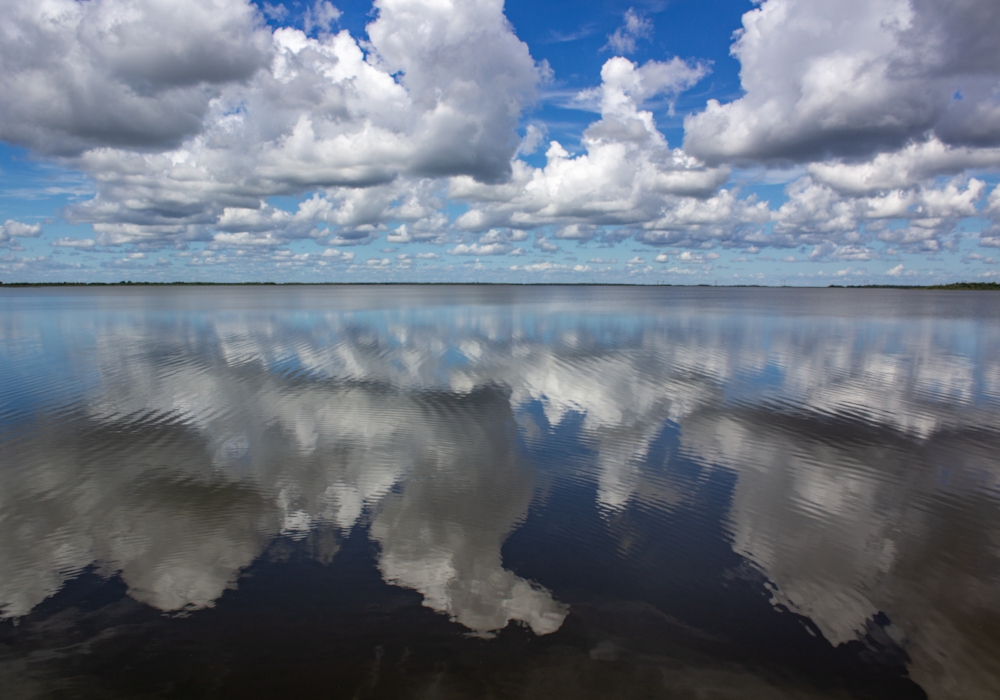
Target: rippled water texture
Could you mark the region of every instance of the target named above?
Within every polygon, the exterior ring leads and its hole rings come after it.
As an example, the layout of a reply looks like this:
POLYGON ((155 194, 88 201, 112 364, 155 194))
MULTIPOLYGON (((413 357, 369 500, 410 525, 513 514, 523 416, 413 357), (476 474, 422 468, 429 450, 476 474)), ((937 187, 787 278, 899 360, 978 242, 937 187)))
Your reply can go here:
POLYGON ((994 698, 1000 679, 1000 297, 991 293, 837 290, 404 287, 122 288, 0 290, 0 684, 4 698, 211 697, 431 697, 994 698))

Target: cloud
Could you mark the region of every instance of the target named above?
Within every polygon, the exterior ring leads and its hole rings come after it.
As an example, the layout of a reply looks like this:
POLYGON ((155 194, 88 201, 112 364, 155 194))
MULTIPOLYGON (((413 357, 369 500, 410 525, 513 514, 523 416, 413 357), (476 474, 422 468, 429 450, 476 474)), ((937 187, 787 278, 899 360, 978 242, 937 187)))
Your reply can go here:
POLYGON ((510 267, 511 272, 520 270, 525 272, 540 273, 567 271, 571 269, 569 266, 552 262, 547 260, 543 262, 520 265, 515 265, 510 267))
POLYGON ((321 253, 321 257, 325 259, 340 260, 348 262, 353 261, 355 254, 354 252, 345 252, 332 248, 327 248, 321 253))
MULTIPOLYGON (((420 243, 443 244, 449 241, 449 221, 446 215, 436 210, 433 204, 437 201, 420 191, 414 192, 412 188, 407 198, 400 206, 395 206, 393 197, 380 197, 378 202, 363 213, 364 220, 378 223, 395 221, 401 219, 407 220, 411 223, 401 225, 386 237, 386 242, 395 244, 420 243)), ((402 183, 398 183, 392 190, 399 190, 402 183)))
POLYGON ((794 247, 800 245, 860 245, 872 238, 906 247, 936 250, 945 245, 946 237, 954 233, 959 222, 964 218, 977 215, 977 206, 985 193, 986 185, 982 180, 957 176, 943 183, 912 186, 908 188, 880 191, 870 196, 842 195, 834 188, 807 176, 789 184, 786 188, 788 199, 773 215, 774 222, 773 233, 767 243, 774 246, 794 247), (903 226, 889 226, 889 222, 902 222, 903 226))
MULTIPOLYGON (((313 38, 294 28, 282 27, 271 34, 270 63, 242 82, 230 83, 208 106, 199 131, 173 150, 146 152, 107 145, 87 150, 72 160, 73 166, 97 176, 97 196, 66 209, 70 222, 92 223, 99 245, 140 245, 150 249, 195 241, 271 242, 250 233, 270 234, 274 241, 313 237, 335 246, 367 243, 393 223, 388 243, 448 242, 450 226, 437 178, 449 177, 447 197, 473 203, 453 224, 468 231, 513 226, 518 230, 558 223, 556 236, 584 240, 597 236, 599 226, 649 220, 673 199, 709 194, 726 180, 727 168, 708 169, 667 144, 640 103, 659 95, 674 96, 707 74, 707 65, 674 59, 637 65, 620 58, 609 59, 602 71, 602 87, 592 92, 603 114, 585 133, 586 154, 571 159, 559 144, 549 144, 546 168, 534 169, 517 159, 516 117, 531 99, 541 74, 495 4, 460 2, 455 13, 444 13, 432 3, 379 2, 377 19, 367 27, 372 41, 368 58, 347 31, 313 38), (266 203, 268 197, 317 189, 326 190, 299 203, 297 211, 287 212, 266 203), (402 42, 418 14, 433 31, 402 42), (217 234, 246 234, 241 241, 217 234), (461 124, 476 122, 475 134, 461 124)), ((541 129, 527 129, 526 149, 541 137, 541 129)))
MULTIPOLYGON (((696 253, 686 250, 675 256, 675 262, 686 264, 691 264, 702 265, 718 259, 722 257, 717 253, 712 252, 705 254, 696 253)), ((666 259, 660 261, 658 256, 657 262, 666 262, 666 259)))
POLYGON ((600 87, 583 91, 577 95, 576 100, 579 104, 597 103, 602 115, 615 115, 619 117, 630 117, 637 115, 636 110, 643 102, 659 95, 675 96, 696 84, 710 72, 709 65, 703 62, 688 63, 677 56, 666 62, 651 60, 640 66, 622 57, 615 57, 606 62, 601 70, 602 83, 600 87))
POLYGON ((254 6, 242 0, 164 2, 160 0, 28 3, 18 0, 10 9, 0 52, 6 70, 0 78, 0 138, 40 152, 68 156, 63 162, 96 178, 97 196, 67 210, 70 221, 93 224, 103 245, 210 239, 212 228, 232 232, 237 211, 259 213, 255 228, 293 237, 307 236, 311 223, 326 221, 348 227, 350 217, 367 222, 394 215, 418 228, 418 219, 434 219, 430 212, 412 219, 412 200, 393 206, 400 189, 419 187, 419 179, 464 174, 484 183, 505 180, 518 147, 517 124, 523 108, 532 103, 542 72, 504 18, 501 4, 488 0, 449 2, 378 0, 364 49, 348 32, 325 33, 340 12, 326 1, 313 4, 305 13, 309 31, 322 30, 316 38, 289 26, 269 31, 254 6), (325 188, 349 188, 318 200, 334 206, 289 217, 262 204, 268 197, 325 188), (408 181, 396 189, 372 187, 402 178, 408 181), (375 189, 374 194, 360 194, 354 188, 375 189))
POLYGON ((714 239, 731 246, 745 247, 764 241, 770 244, 770 237, 765 237, 758 226, 770 222, 774 216, 767 203, 759 201, 753 196, 740 200, 732 190, 723 189, 713 196, 705 198, 690 197, 672 199, 660 210, 659 216, 641 224, 641 229, 636 235, 636 239, 649 245, 660 246, 666 245, 677 246, 699 247, 714 239))
POLYGON ((925 140, 927 134, 950 146, 1000 146, 1000 106, 994 91, 1000 75, 1000 52, 992 39, 1000 29, 1000 19, 991 0, 944 3, 928 0, 847 0, 833 4, 817 0, 768 0, 746 14, 731 53, 741 62, 741 83, 746 95, 725 105, 711 99, 704 111, 685 118, 685 151, 713 163, 733 158, 811 160, 831 155, 869 156, 925 140), (954 99, 959 87, 962 99, 954 99))
POLYGON ((579 235, 591 226, 634 224, 654 220, 661 212, 684 201, 685 197, 709 197, 730 176, 727 168, 706 168, 702 163, 669 146, 657 129, 651 112, 640 109, 642 101, 660 94, 673 94, 691 85, 708 71, 704 65, 686 63, 676 58, 667 63, 649 62, 641 66, 619 57, 609 59, 602 68, 602 87, 584 93, 600 105, 601 119, 587 127, 582 139, 583 153, 574 157, 556 140, 549 143, 544 167, 536 168, 515 160, 510 182, 499 185, 481 184, 466 176, 451 178, 448 197, 468 201, 472 207, 455 221, 457 226, 470 230, 483 230, 497 226, 535 227, 554 224, 570 235, 579 235))
POLYGON ((26 0, 13 0, 5 4, 0 56, 5 69, 0 77, 0 138, 46 153, 70 154, 90 147, 119 146, 157 149, 178 146, 184 138, 202 132, 202 121, 225 84, 247 80, 268 63, 271 41, 254 7, 243 0, 132 0, 98 0, 84 3, 62 0, 39 3, 26 0))
POLYGON ((217 233, 213 235, 212 244, 221 248, 260 247, 258 246, 271 247, 275 247, 284 244, 283 240, 278 238, 269 232, 265 233, 256 233, 240 232, 238 233, 217 233))
POLYGON ((9 219, 4 222, 2 229, 6 235, 17 237, 36 237, 40 236, 42 232, 42 228, 40 224, 27 224, 11 219, 9 219))
POLYGON ((56 271, 63 271, 78 270, 83 267, 80 263, 66 262, 54 259, 50 256, 24 256, 20 257, 11 254, 0 259, 0 271, 5 272, 35 274, 56 271))
MULTIPOLYGON (((90 0, 11 1, 0 35, 0 138, 93 179, 96 191, 90 198, 74 199, 63 210, 67 222, 93 226, 94 247, 149 251, 203 245, 219 254, 190 264, 253 261, 299 239, 329 246, 436 244, 465 256, 558 253, 560 240, 613 244, 630 237, 642 245, 691 249, 696 256, 717 245, 740 250, 805 247, 812 261, 876 259, 882 246, 927 254, 954 248, 969 229, 962 219, 990 218, 978 241, 989 248, 1000 235, 1000 195, 979 172, 1000 169, 1000 104, 994 91, 1000 79, 1000 52, 990 43, 1000 22, 984 0, 945 4, 924 0, 824 3, 814 0, 766 0, 747 13, 732 52, 740 60, 743 96, 686 117, 684 148, 671 147, 656 123, 653 106, 672 112, 677 97, 710 74, 710 61, 675 57, 638 63, 615 55, 602 64, 599 86, 577 92, 571 105, 599 113, 578 140, 550 140, 545 124, 522 121, 552 69, 534 60, 495 0, 376 0, 365 38, 336 27, 341 12, 327 0, 304 2, 292 20, 280 7, 239 0, 90 0), (757 171, 776 172, 786 186, 780 207, 751 194, 744 185, 757 171), (287 211, 272 198, 286 196, 299 200, 287 211), (298 26, 267 27, 265 18, 298 26), (763 162, 733 176, 733 168, 763 162)), ((630 7, 608 46, 626 54, 653 31, 650 20, 630 7)), ((52 242, 56 252, 78 246, 52 242)))
POLYGON ((488 0, 465 2, 418 0, 377 0, 378 19, 366 28, 382 68, 389 73, 402 72, 401 83, 416 111, 412 132, 413 149, 407 170, 414 175, 443 176, 465 173, 485 182, 504 180, 509 174, 517 140, 515 130, 521 109, 535 99, 536 86, 541 76, 525 44, 517 38, 504 15, 502 3, 488 0))
POLYGON ((890 276, 897 277, 903 274, 905 268, 903 264, 900 264, 886 271, 885 274, 890 276))
POLYGON ((314 29, 320 32, 330 32, 334 24, 338 21, 342 14, 342 12, 327 0, 317 0, 314 4, 305 11, 303 18, 303 29, 307 35, 314 33, 314 29))
POLYGON ((553 236, 557 239, 585 241, 591 240, 599 234, 599 230, 595 226, 583 224, 569 224, 558 229, 553 236))
POLYGON ((57 247, 83 249, 92 249, 97 245, 93 239, 66 238, 65 237, 57 239, 50 244, 54 247, 57 247))
POLYGON ((527 239, 527 232, 521 230, 499 229, 492 229, 480 236, 478 242, 470 244, 461 243, 446 252, 452 255, 486 256, 514 254, 513 242, 519 242, 527 239))
POLYGON ((561 248, 556 244, 551 242, 544 236, 539 236, 532 245, 544 253, 553 253, 561 251, 561 248))
POLYGON ((610 49, 620 55, 633 53, 636 49, 636 42, 640 39, 649 38, 653 29, 653 24, 646 16, 636 13, 633 8, 629 8, 624 15, 624 23, 608 36, 608 42, 604 49, 610 49))
POLYGON ((1000 148, 981 149, 947 146, 935 137, 926 141, 911 143, 896 152, 880 153, 870 160, 860 162, 835 159, 811 163, 807 170, 814 180, 829 186, 841 193, 851 195, 872 195, 883 191, 909 188, 938 176, 955 174, 971 168, 994 168, 1000 165, 1000 148))
POLYGON ((827 261, 831 260, 842 261, 866 261, 876 259, 880 256, 876 251, 865 246, 855 245, 838 245, 830 241, 826 241, 821 244, 815 246, 807 258, 811 261, 827 261))
POLYGON ((40 224, 27 224, 11 219, 7 219, 0 228, 0 244, 9 243, 14 238, 32 238, 39 237, 42 232, 42 228, 40 224))
POLYGON ((509 244, 503 243, 494 243, 484 244, 474 243, 472 244, 459 244, 447 251, 450 255, 469 256, 481 256, 504 255, 510 252, 513 248, 509 244))
POLYGON ((479 241, 480 244, 488 244, 501 242, 505 243, 510 242, 521 242, 527 240, 528 236, 527 232, 523 230, 512 229, 492 229, 480 236, 479 241))
POLYGON ((267 2, 262 2, 262 11, 264 15, 270 19, 277 21, 285 20, 289 13, 288 9, 285 5, 281 4, 274 5, 267 2))
POLYGON ((546 132, 544 125, 540 126, 533 124, 529 124, 525 130, 525 135, 520 144, 517 151, 517 155, 530 155, 536 152, 539 146, 543 142, 546 132))

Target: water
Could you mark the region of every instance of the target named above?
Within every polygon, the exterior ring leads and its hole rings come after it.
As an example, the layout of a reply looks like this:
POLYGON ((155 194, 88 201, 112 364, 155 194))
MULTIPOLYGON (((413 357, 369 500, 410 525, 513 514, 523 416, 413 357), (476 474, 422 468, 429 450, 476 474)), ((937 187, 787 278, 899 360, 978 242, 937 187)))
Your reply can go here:
POLYGON ((837 290, 405 287, 1 289, 0 300, 0 684, 3 698, 377 698, 994 698, 1000 679, 1000 308, 994 293, 837 290))

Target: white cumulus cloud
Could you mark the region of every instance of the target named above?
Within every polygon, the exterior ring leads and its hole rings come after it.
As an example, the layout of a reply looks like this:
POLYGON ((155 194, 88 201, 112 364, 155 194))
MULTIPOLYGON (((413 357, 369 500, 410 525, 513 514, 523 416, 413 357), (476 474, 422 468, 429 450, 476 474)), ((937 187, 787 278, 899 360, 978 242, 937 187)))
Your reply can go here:
POLYGON ((930 135, 952 146, 1000 146, 1000 105, 995 92, 1000 73, 1000 50, 995 39, 1000 27, 1000 16, 992 0, 968 0, 957 4, 935 0, 845 0, 834 3, 817 0, 767 0, 743 16, 743 26, 731 51, 741 64, 741 82, 746 95, 725 105, 711 99, 706 109, 685 119, 685 149, 712 162, 733 158, 810 160, 832 155, 862 156, 899 148, 930 135))

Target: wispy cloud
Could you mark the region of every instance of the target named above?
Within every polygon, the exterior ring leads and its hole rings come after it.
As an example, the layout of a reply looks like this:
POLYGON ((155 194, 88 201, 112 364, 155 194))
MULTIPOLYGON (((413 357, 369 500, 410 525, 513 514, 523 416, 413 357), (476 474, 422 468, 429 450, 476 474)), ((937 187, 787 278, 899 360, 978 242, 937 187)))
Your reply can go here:
POLYGON ((547 43, 565 43, 572 42, 589 37, 596 33, 596 24, 592 23, 588 23, 573 31, 567 32, 561 32, 557 30, 550 30, 547 41, 547 43))
POLYGON ((608 42, 604 48, 621 55, 627 55, 635 52, 637 47, 637 40, 650 38, 653 30, 653 23, 644 15, 636 12, 632 7, 625 12, 623 24, 608 36, 608 42))

